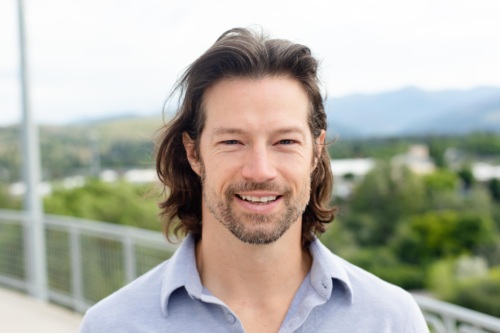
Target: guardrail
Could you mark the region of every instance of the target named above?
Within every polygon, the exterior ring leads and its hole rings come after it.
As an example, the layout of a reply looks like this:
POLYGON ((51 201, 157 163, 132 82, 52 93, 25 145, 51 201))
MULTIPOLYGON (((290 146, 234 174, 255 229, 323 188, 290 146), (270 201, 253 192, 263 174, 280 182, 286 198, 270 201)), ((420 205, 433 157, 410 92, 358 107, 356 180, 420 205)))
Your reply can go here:
MULTIPOLYGON (((81 219, 58 216, 44 215, 47 265, 46 269, 49 300, 83 313, 90 306, 171 256, 177 247, 165 241, 161 233, 130 227, 81 219)), ((30 271, 26 266, 24 237, 25 229, 29 227, 26 215, 20 211, 0 210, 0 285, 28 292, 30 279, 26 272, 30 271)), ((420 295, 413 295, 424 313, 431 331, 435 333, 500 333, 500 319, 420 295)))
POLYGON ((495 317, 471 310, 452 304, 437 300, 425 296, 413 294, 413 296, 422 310, 428 325, 433 333, 496 333, 500 332, 500 319, 495 317))
MULTIPOLYGON (((177 247, 166 242, 161 233, 136 228, 74 218, 44 215, 47 265, 46 270, 48 285, 48 296, 50 301, 83 312, 93 304, 171 256, 177 247)), ((26 292, 30 291, 26 252, 26 247, 24 243, 25 228, 29 227, 26 215, 18 211, 0 210, 0 284, 26 292)))

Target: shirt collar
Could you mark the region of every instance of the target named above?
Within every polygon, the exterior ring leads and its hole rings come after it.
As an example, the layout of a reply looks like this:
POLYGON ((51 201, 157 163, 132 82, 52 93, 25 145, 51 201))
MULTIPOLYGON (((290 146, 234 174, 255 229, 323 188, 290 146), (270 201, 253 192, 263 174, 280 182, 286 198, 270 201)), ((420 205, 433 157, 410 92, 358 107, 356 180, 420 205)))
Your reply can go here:
POLYGON ((342 288, 341 293, 345 295, 347 302, 352 303, 354 299, 353 288, 349 276, 345 268, 345 261, 334 254, 317 239, 312 241, 310 248, 310 252, 313 258, 313 261, 310 274, 311 283, 316 292, 326 300, 330 299, 333 293, 337 293, 336 287, 342 288))
POLYGON ((172 257, 169 260, 166 266, 162 283, 161 296, 161 305, 162 313, 167 317, 167 308, 169 299, 172 293, 179 288, 184 287, 191 298, 201 298, 202 290, 202 285, 196 264, 195 249, 195 240, 192 235, 188 235, 183 241, 172 257))
MULTIPOLYGON (((161 296, 161 305, 162 313, 167 317, 167 308, 169 299, 172 293, 179 288, 184 287, 191 298, 202 298, 203 288, 197 268, 196 264, 195 249, 195 240, 192 235, 188 235, 183 241, 166 266, 162 283, 161 296)), ((353 295, 352 286, 347 273, 344 267, 344 261, 334 254, 317 239, 314 239, 310 246, 310 252, 313 259, 310 275, 311 283, 316 292, 327 301, 336 290, 334 286, 340 286, 351 304, 353 300, 353 295), (340 282, 334 284, 334 280, 340 282)))

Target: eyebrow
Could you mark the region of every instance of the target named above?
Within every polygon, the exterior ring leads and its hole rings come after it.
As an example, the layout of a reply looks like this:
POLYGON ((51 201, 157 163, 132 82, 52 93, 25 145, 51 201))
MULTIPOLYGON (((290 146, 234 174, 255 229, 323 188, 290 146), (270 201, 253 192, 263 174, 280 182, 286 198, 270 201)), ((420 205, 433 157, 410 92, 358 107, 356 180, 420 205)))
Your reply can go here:
POLYGON ((243 134, 245 131, 241 129, 236 128, 218 127, 216 128, 214 128, 211 132, 211 136, 214 136, 228 134, 243 134))
MULTIPOLYGON (((244 134, 248 131, 238 128, 224 127, 216 127, 218 128, 214 128, 211 132, 211 136, 213 137, 214 136, 228 134, 244 134)), ((296 133, 301 135, 304 136, 306 135, 303 128, 298 126, 292 126, 288 127, 280 128, 272 132, 272 134, 276 135, 285 134, 296 133)))

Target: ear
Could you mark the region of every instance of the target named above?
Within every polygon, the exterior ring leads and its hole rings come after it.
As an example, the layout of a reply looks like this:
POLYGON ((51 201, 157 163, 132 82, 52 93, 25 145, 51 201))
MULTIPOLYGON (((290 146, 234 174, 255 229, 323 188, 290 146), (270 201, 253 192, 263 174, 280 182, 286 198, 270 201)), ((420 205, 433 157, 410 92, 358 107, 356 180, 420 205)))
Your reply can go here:
POLYGON ((187 132, 183 132, 182 137, 183 144, 186 152, 187 158, 192 170, 201 177, 201 167, 199 159, 196 153, 195 144, 193 140, 192 140, 187 132))
POLYGON ((314 157, 313 170, 315 169, 318 163, 318 161, 321 156, 322 151, 324 147, 325 138, 326 136, 326 132, 325 130, 321 130, 321 132, 319 136, 315 139, 315 147, 316 151, 314 157))

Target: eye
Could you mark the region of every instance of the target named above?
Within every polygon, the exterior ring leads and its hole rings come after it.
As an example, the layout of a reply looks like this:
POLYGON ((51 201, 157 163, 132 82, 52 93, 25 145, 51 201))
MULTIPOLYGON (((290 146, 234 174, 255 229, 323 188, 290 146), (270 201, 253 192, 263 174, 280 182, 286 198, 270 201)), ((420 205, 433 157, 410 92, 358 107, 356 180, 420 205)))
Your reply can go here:
POLYGON ((223 144, 230 145, 235 145, 239 143, 239 141, 237 140, 226 140, 222 141, 223 144))
POLYGON ((286 145, 290 145, 296 143, 296 141, 291 139, 284 139, 282 140, 281 140, 277 143, 279 144, 286 145))

